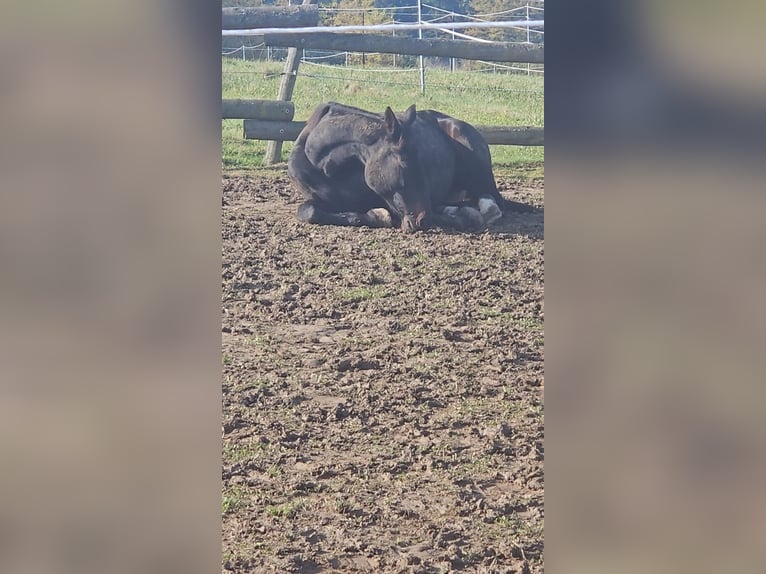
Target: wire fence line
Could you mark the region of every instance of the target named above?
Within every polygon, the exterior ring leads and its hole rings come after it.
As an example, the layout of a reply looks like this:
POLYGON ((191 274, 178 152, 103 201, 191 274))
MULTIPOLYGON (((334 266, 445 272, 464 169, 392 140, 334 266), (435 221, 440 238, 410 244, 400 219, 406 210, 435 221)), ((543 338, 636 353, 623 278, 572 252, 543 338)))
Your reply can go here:
MULTIPOLYGON (((371 73, 377 74, 380 73, 407 73, 414 74, 420 72, 417 67, 407 68, 357 68, 345 66, 330 65, 316 62, 302 60, 301 63, 306 65, 329 70, 336 72, 371 73)), ((502 64, 480 61, 476 61, 486 66, 482 68, 469 70, 473 73, 496 73, 503 70, 520 70, 526 72, 526 68, 521 68, 502 64)), ((349 81, 366 81, 354 76, 333 76, 334 79, 341 79, 349 81)), ((542 94, 544 90, 532 90, 510 89, 510 88, 505 91, 515 92, 532 93, 538 93, 542 94)), ((460 89, 467 89, 459 84, 450 84, 430 83, 429 85, 446 87, 455 86, 460 89)), ((331 76, 322 76, 314 75, 311 77, 325 77, 329 78, 331 76)), ((497 88, 498 91, 502 91, 506 88, 497 88)), ((299 71, 298 76, 303 75, 299 71)))
MULTIPOLYGON (((419 29, 433 37, 465 40, 488 44, 509 43, 458 32, 456 28, 500 28, 523 31, 520 44, 540 44, 544 38, 544 30, 534 27, 543 25, 544 20, 532 20, 529 16, 544 17, 544 0, 529 0, 525 5, 501 11, 478 14, 464 14, 425 3, 383 8, 365 7, 319 7, 319 12, 328 14, 343 13, 361 13, 363 26, 351 26, 313 27, 305 31, 331 30, 335 32, 346 30, 389 32, 395 37, 398 30, 406 37, 409 30, 419 29), (387 18, 381 23, 364 25, 365 13, 378 15, 385 14, 387 18), (497 22, 487 20, 500 17, 505 19, 497 22), (418 8, 422 9, 419 15, 418 8)), ((286 54, 285 48, 270 47, 263 44, 249 45, 247 38, 252 37, 257 41, 259 34, 268 33, 272 29, 224 31, 224 41, 223 56, 240 58, 244 60, 251 59, 281 60, 286 54), (239 47, 232 43, 229 39, 242 42, 239 47)), ((348 66, 361 59, 362 65, 389 62, 395 67, 410 67, 412 58, 405 56, 375 54, 371 56, 361 52, 343 52, 317 51, 310 55, 304 49, 301 62, 320 61, 348 66)), ((514 66, 493 66, 493 71, 504 70, 511 73, 544 74, 544 67, 540 64, 518 64, 514 66)), ((458 58, 449 58, 449 64, 451 71, 464 66, 458 58)), ((280 29, 279 31, 289 33, 304 29, 280 29)), ((442 58, 438 60, 430 59, 432 63, 446 60, 442 58)))
MULTIPOLYGON (((423 18, 421 14, 420 21, 424 23, 432 23, 449 20, 453 22, 457 19, 466 21, 481 22, 491 22, 492 18, 510 15, 516 16, 524 13, 528 22, 530 11, 544 15, 544 7, 528 4, 507 10, 482 14, 465 14, 422 3, 421 7, 442 15, 423 18)), ((320 7, 318 12, 330 14, 344 12, 349 12, 362 14, 363 19, 365 14, 376 14, 382 12, 393 12, 392 21, 380 23, 401 24, 411 23, 411 20, 396 19, 397 12, 404 16, 417 17, 417 5, 410 6, 379 8, 362 7, 348 8, 340 8, 320 7), (415 10, 409 14, 407 10, 415 10)), ((525 29, 531 34, 536 34, 541 38, 545 31, 529 27, 525 29)))
MULTIPOLYGON (((520 89, 516 88, 509 88, 498 86, 475 86, 468 84, 429 82, 429 88, 433 87, 452 91, 495 92, 515 93, 538 94, 544 94, 543 90, 520 89)), ((349 82, 367 83, 381 85, 408 87, 414 90, 419 90, 420 86, 419 82, 403 82, 384 80, 377 78, 365 78, 308 73, 299 71, 295 75, 317 79, 324 79, 339 80, 349 82)), ((418 72, 418 68, 413 68, 412 71, 418 72)))
MULTIPOLYGON (((500 16, 533 10, 541 12, 544 12, 544 7, 531 5, 529 4, 506 10, 496 12, 470 15, 459 13, 425 3, 421 3, 421 7, 450 15, 458 16, 476 20, 485 20, 492 17, 500 16)), ((411 5, 407 6, 381 7, 351 7, 347 8, 329 7, 320 6, 317 10, 321 13, 332 13, 349 12, 375 14, 381 12, 394 12, 410 10, 417 11, 419 5, 411 5)))
POLYGON ((409 9, 417 10, 418 5, 410 5, 412 6, 386 7, 373 8, 367 7, 354 7, 346 8, 326 7, 320 6, 318 9, 320 13, 325 12, 329 13, 342 12, 363 12, 370 13, 390 11, 397 11, 409 9))
MULTIPOLYGON (((418 68, 357 68, 346 66, 330 65, 307 60, 302 60, 301 63, 307 65, 329 69, 336 71, 364 73, 392 73, 396 74, 403 73, 410 73, 419 72, 418 68)), ((347 52, 342 54, 355 54, 353 53, 347 52)))
MULTIPOLYGON (((293 75, 301 77, 380 85, 409 87, 413 89, 420 88, 417 78, 419 71, 418 67, 406 68, 361 68, 332 65, 308 61, 302 61, 302 65, 309 66, 312 71, 297 71, 293 75), (413 77, 413 82, 383 79, 378 76, 382 73, 393 74, 403 76, 408 74, 413 77)), ((485 91, 544 95, 544 89, 532 89, 510 88, 502 86, 487 86, 479 87, 464 83, 450 82, 430 82, 428 86, 443 90, 464 92, 469 91, 480 92, 485 91)), ((472 70, 468 73, 486 74, 515 69, 525 71, 525 69, 495 63, 478 61, 486 67, 472 70)), ((275 72, 264 74, 263 70, 239 70, 235 71, 227 71, 226 75, 232 76, 243 75, 265 75, 269 77, 282 77, 286 72, 275 72)))
MULTIPOLYGON (((417 5, 386 8, 345 8, 319 7, 320 13, 361 13, 362 23, 365 14, 375 12, 377 23, 372 25, 278 29, 279 32, 297 33, 330 30, 335 32, 352 30, 386 32, 396 37, 403 30, 403 38, 416 29, 435 37, 468 40, 474 42, 501 44, 513 44, 517 42, 501 42, 457 32, 457 28, 472 29, 496 28, 524 30, 526 41, 519 44, 537 44, 543 41, 544 30, 535 28, 544 26, 544 8, 530 4, 502 11, 473 15, 463 14, 426 4, 420 4, 427 14, 406 11, 419 9, 417 5), (380 23, 382 13, 384 22, 380 23)), ((309 78, 365 84, 423 89, 424 77, 423 56, 419 68, 416 64, 416 56, 408 55, 301 49, 300 54, 301 69, 289 74, 309 78), (420 72, 420 82, 414 77, 420 72), (398 74, 402 80, 394 78, 398 74)), ((448 65, 450 72, 462 71, 480 74, 509 74, 544 75, 544 64, 509 64, 441 57, 427 57, 428 67, 446 69, 448 65)), ((269 46, 262 42, 252 45, 229 46, 221 51, 223 57, 284 62, 288 49, 269 46)), ((525 89, 516 87, 488 86, 477 87, 466 83, 462 76, 459 82, 429 82, 428 86, 441 91, 465 93, 486 91, 504 93, 521 93, 543 95, 543 89, 525 89)), ((272 29, 223 31, 224 36, 240 36, 244 43, 251 37, 258 42, 258 35, 272 32, 272 29)), ((268 77, 283 77, 286 72, 269 72, 241 69, 229 70, 224 73, 228 75, 262 74, 268 77)))
POLYGON ((248 46, 242 45, 236 48, 230 50, 222 49, 222 56, 231 56, 239 52, 245 53, 246 50, 254 50, 263 51, 265 48, 265 44, 262 42, 254 46, 248 46))
MULTIPOLYGON (((386 73, 397 74, 419 74, 419 69, 415 67, 409 68, 359 68, 325 64, 307 61, 302 61, 303 65, 339 73, 349 72, 353 75, 323 75, 298 71, 293 75, 317 78, 335 79, 352 82, 377 83, 385 85, 386 81, 376 78, 361 78, 355 74, 365 73, 376 74, 386 73)), ((503 72, 503 70, 516 70, 526 72, 526 68, 522 68, 489 62, 477 61, 486 67, 467 71, 471 73, 479 73, 483 74, 503 72)), ((229 70, 224 73, 229 76, 265 75, 263 70, 229 70)), ((492 89, 496 91, 505 91, 519 93, 529 93, 544 94, 544 89, 522 89, 497 87, 492 89)), ((436 82, 428 85, 449 89, 464 90, 472 88, 466 85, 453 83, 448 84, 436 82)), ((268 73, 268 77, 276 77, 284 75, 284 71, 268 73)), ((403 83, 396 83, 388 85, 410 85, 403 83)))
POLYGON ((540 12, 544 12, 544 8, 527 5, 514 8, 508 10, 490 13, 470 15, 458 13, 424 3, 422 3, 422 7, 439 12, 454 16, 457 16, 471 20, 480 21, 488 21, 488 18, 492 18, 509 14, 514 14, 531 10, 536 10, 540 12))
MULTIPOLYGON (((403 31, 418 30, 427 30, 435 25, 423 21, 413 23, 357 25, 322 26, 285 28, 262 28, 226 30, 222 30, 222 36, 258 36, 268 34, 309 34, 329 32, 337 33, 350 32, 366 32, 399 30, 403 31)), ((513 21, 450 22, 439 25, 448 29, 483 28, 514 28, 523 29, 544 26, 544 20, 511 20, 513 21)))
MULTIPOLYGON (((354 61, 363 63, 366 58, 372 60, 372 64, 380 64, 381 57, 371 57, 369 53, 346 51, 333 51, 304 49, 301 56, 301 64, 322 66, 339 70, 376 73, 405 73, 419 71, 414 65, 415 57, 398 56, 400 64, 386 67, 377 65, 358 67, 354 67, 354 61), (409 61, 409 65, 404 64, 409 61)), ((242 45, 238 47, 222 51, 222 56, 236 59, 282 62, 286 53, 286 48, 271 48, 262 43, 251 46, 242 45)), ((544 64, 510 65, 476 60, 472 62, 484 64, 485 68, 478 69, 472 68, 471 71, 480 71, 507 72, 544 75, 544 64)), ((444 60, 454 60, 450 64, 450 69, 454 71, 461 69, 468 71, 465 66, 457 65, 455 61, 463 62, 459 59, 435 58, 429 58, 432 63, 444 60)), ((244 70, 228 70, 226 74, 256 74, 261 72, 244 70)), ((389 54, 384 57, 395 63, 398 55, 389 54)))
POLYGON ((456 37, 463 39, 470 40, 476 42, 495 44, 502 43, 491 40, 489 40, 472 36, 451 30, 449 30, 442 28, 436 28, 439 30, 448 34, 450 34, 453 39, 456 37))

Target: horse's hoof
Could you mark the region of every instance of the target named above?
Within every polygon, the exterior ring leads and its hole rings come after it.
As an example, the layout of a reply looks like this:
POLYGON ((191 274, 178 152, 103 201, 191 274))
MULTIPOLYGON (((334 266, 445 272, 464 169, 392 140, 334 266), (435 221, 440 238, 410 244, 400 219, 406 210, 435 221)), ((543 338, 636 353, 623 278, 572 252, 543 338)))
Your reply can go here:
POLYGON ((388 209, 384 208, 376 208, 367 211, 366 214, 368 221, 368 225, 372 227, 394 227, 393 219, 388 209))
POLYGON ((297 218, 301 221, 307 223, 315 223, 317 219, 316 209, 314 205, 308 202, 307 202, 300 205, 297 210, 297 218))
POLYGON ((345 221, 345 225, 356 227, 363 227, 367 223, 358 213, 350 212, 345 213, 339 214, 341 218, 345 221))
POLYGON ((461 206, 458 211, 457 218, 460 223, 461 228, 467 230, 474 230, 481 229, 485 223, 481 213, 477 210, 468 206, 461 206))
POLYGON ((483 219, 484 226, 488 226, 502 218, 502 211, 494 200, 490 198, 480 198, 478 204, 479 210, 483 219))

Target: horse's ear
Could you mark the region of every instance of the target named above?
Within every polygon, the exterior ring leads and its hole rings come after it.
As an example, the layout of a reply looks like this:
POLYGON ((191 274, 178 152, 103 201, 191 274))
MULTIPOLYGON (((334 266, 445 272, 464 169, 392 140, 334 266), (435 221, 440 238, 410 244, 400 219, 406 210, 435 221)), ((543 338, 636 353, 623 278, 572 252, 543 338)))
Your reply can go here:
POLYGON ((401 122, 403 126, 408 126, 412 124, 416 118, 416 107, 413 103, 404 113, 403 118, 401 122))
POLYGON ((401 130, 399 122, 396 117, 389 105, 385 110, 384 115, 385 126, 387 134, 394 140, 398 139, 401 134, 401 130))

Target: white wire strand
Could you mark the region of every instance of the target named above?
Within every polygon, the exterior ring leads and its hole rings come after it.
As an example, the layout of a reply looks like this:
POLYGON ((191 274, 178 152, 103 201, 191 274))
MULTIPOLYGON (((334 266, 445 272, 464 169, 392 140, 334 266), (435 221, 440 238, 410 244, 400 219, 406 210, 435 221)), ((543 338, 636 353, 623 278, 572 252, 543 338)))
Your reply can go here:
POLYGON ((365 8, 361 7, 355 8, 344 8, 322 7, 319 8, 319 12, 366 12, 389 11, 393 11, 409 9, 417 9, 418 5, 414 5, 410 6, 389 7, 371 8, 365 8))
POLYGON ((452 36, 477 42, 481 43, 498 44, 503 42, 497 42, 460 33, 453 30, 444 29, 443 27, 438 29, 443 32, 452 36))
POLYGON ((254 36, 268 34, 307 34, 327 32, 339 33, 344 32, 357 32, 430 29, 438 28, 453 29, 478 28, 517 28, 521 29, 544 26, 544 20, 516 20, 512 21, 490 22, 466 22, 446 23, 437 25, 424 23, 400 24, 360 25, 287 28, 263 28, 236 30, 222 30, 222 36, 254 36))
MULTIPOLYGON (((336 71, 340 71, 383 73, 385 73, 419 72, 418 68, 394 68, 384 69, 362 68, 353 68, 346 66, 342 66, 326 64, 308 61, 301 61, 302 64, 305 64, 323 68, 332 69, 336 71)), ((350 52, 348 54, 359 54, 361 53, 350 52)), ((350 80, 353 78, 347 78, 350 80)))
POLYGON ((531 6, 523 6, 503 11, 481 14, 470 15, 458 13, 427 4, 423 3, 421 6, 454 16, 477 21, 487 21, 487 17, 499 16, 507 14, 513 14, 517 12, 524 11, 527 9, 540 11, 544 12, 544 8, 539 8, 531 6))

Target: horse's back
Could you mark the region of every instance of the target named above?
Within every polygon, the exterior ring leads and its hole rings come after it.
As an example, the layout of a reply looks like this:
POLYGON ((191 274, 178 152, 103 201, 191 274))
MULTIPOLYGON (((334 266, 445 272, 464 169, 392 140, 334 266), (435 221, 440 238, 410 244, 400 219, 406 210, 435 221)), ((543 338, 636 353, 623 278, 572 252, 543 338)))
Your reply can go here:
POLYGON ((458 198, 465 193, 476 199, 482 196, 489 196, 502 205, 504 201, 497 188, 492 169, 491 153, 485 139, 477 129, 469 123, 434 110, 423 110, 418 112, 424 119, 428 119, 434 122, 450 141, 455 159, 456 167, 452 191, 454 198, 458 198))
POLYGON ((305 154, 315 166, 327 171, 354 158, 364 163, 366 150, 383 136, 383 122, 381 116, 350 106, 330 102, 323 105, 321 117, 308 134, 305 141, 305 154))

